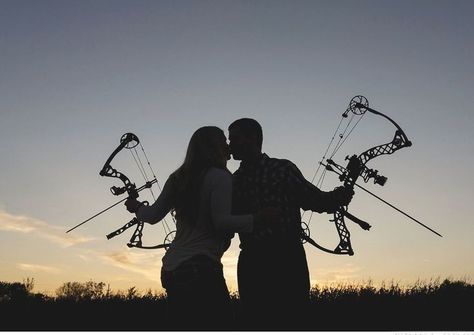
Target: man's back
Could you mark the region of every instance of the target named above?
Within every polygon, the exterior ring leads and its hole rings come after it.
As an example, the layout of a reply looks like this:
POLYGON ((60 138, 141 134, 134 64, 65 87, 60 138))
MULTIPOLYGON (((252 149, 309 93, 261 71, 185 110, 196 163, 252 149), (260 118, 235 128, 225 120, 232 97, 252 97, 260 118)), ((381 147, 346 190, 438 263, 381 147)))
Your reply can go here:
POLYGON ((289 181, 290 169, 293 164, 287 160, 268 157, 265 153, 258 160, 252 163, 242 162, 240 168, 233 174, 233 213, 238 214, 253 213, 262 208, 269 207, 276 207, 280 209, 282 213, 279 221, 266 225, 259 225, 254 228, 253 232, 240 234, 241 248, 251 247, 255 244, 269 244, 282 238, 291 239, 297 244, 300 237, 300 226, 301 218, 299 206, 296 200, 290 192, 288 185, 289 181))

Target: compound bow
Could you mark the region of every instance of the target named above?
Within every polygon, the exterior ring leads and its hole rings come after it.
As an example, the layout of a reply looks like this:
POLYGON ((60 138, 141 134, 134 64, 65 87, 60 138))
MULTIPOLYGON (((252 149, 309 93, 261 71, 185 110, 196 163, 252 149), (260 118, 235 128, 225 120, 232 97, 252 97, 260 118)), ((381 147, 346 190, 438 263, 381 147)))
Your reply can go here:
MULTIPOLYGON (((326 160, 326 164, 320 162, 320 166, 325 166, 327 171, 337 172, 340 180, 346 188, 351 189, 357 186, 369 192, 355 182, 361 176, 366 183, 372 178, 374 183, 383 186, 387 180, 387 178, 379 174, 377 170, 370 169, 365 165, 371 160, 382 155, 389 155, 403 148, 412 146, 411 142, 398 124, 389 117, 384 114, 369 107, 368 100, 364 97, 359 95, 352 98, 346 111, 342 115, 342 119, 347 118, 350 113, 361 116, 368 112, 383 117, 392 123, 396 128, 395 135, 391 142, 375 146, 365 151, 358 155, 354 155, 347 157, 348 163, 346 167, 336 164, 332 159, 336 151, 340 148, 343 143, 343 135, 341 133, 339 142, 335 147, 334 151, 331 157, 326 160)), ((335 249, 330 249, 322 246, 314 241, 309 235, 309 228, 307 223, 302 222, 302 238, 303 242, 307 242, 321 250, 329 253, 341 255, 345 254, 350 255, 354 254, 351 244, 350 237, 350 233, 346 226, 344 218, 346 217, 360 226, 363 230, 369 230, 371 227, 368 223, 354 216, 347 211, 347 207, 341 206, 334 212, 332 220, 335 224, 340 240, 335 249)), ((376 196, 380 200, 384 202, 423 226, 439 236, 441 235, 384 200, 376 196)), ((323 157, 324 158, 328 152, 334 138, 334 135, 323 157)), ((341 122, 336 130, 335 135, 339 130, 342 122, 341 118, 341 122)), ((360 118, 350 131, 349 135, 360 120, 360 118)))
MULTIPOLYGON (((141 190, 149 189, 155 198, 151 188, 153 184, 159 185, 157 179, 142 145, 136 135, 132 133, 126 133, 121 138, 120 143, 106 161, 99 173, 100 176, 116 178, 121 180, 124 186, 113 186, 109 189, 113 195, 118 196, 126 192, 129 196, 121 200, 77 225, 66 232, 66 234, 127 199, 137 199, 141 190), (111 163, 118 153, 125 148, 131 150, 132 155, 139 169, 145 180, 145 184, 138 188, 125 174, 112 167, 111 163), (148 177, 136 149, 139 144, 153 176, 152 180, 148 182, 148 177)), ((172 230, 165 219, 163 219, 163 225, 166 234, 164 243, 152 246, 144 246, 142 241, 144 222, 135 217, 120 228, 105 236, 110 239, 122 233, 131 227, 136 226, 135 230, 127 244, 128 247, 132 248, 151 249, 168 248, 174 238, 175 230, 172 230)), ((148 205, 147 200, 142 203, 148 205)))

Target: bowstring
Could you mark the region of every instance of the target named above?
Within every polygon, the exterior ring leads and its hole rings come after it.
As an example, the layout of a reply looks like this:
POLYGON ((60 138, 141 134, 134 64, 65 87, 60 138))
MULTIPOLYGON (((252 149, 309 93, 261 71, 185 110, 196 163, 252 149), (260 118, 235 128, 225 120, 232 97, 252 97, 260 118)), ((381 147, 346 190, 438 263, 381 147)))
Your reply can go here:
MULTIPOLYGON (((328 153, 335 139, 338 132, 341 127, 344 118, 341 117, 341 118, 337 127, 333 134, 321 159, 318 164, 318 166, 311 180, 311 183, 314 184, 314 180, 315 180, 322 166, 323 161, 325 160, 328 153)), ((326 169, 324 169, 320 176, 316 185, 319 188, 320 185, 322 185, 324 178, 326 169)), ((310 216, 308 220, 308 226, 311 221, 313 213, 311 210, 310 216)), ((302 219, 307 211, 307 210, 303 210, 301 214, 302 219)), ((339 140, 338 144, 341 141, 339 140)), ((340 134, 339 137, 341 136, 340 134)))
MULTIPOLYGON (((146 184, 150 179, 142 160, 136 147, 134 147, 130 152, 137 166, 139 171, 142 176, 146 184)), ((154 170, 153 169, 143 146, 141 142, 139 142, 141 150, 148 166, 149 171, 154 179, 156 180, 156 184, 160 193, 163 191, 154 170)), ((167 218, 163 218, 162 223, 163 221, 163 226, 166 236, 173 231, 170 227, 170 225, 166 219, 167 218)), ((157 199, 154 192, 150 186, 149 190, 154 201, 157 199)), ((174 222, 174 218, 172 217, 172 218, 174 222)))
POLYGON ((359 123, 362 119, 364 117, 365 113, 358 118, 358 119, 356 123, 355 123, 347 134, 346 136, 346 134, 349 124, 352 122, 355 117, 355 114, 352 114, 351 120, 349 121, 348 125, 345 130, 343 136, 345 136, 343 140, 341 136, 340 139, 340 143, 338 143, 338 145, 335 149, 333 153, 330 158, 332 159, 342 146, 347 140, 354 130, 359 123))
MULTIPOLYGON (((341 117, 341 119, 333 134, 327 147, 321 159, 318 164, 318 166, 311 180, 311 183, 314 184, 314 180, 315 180, 318 174, 320 169, 322 166, 322 162, 325 160, 333 142, 334 142, 336 135, 338 132, 340 128, 344 118, 341 117)), ((324 169, 319 178, 317 183, 316 184, 317 187, 321 189, 326 173, 326 169, 324 169)), ((310 216, 308 220, 308 224, 310 223, 313 215, 313 213, 311 210, 310 216)), ((301 217, 303 217, 307 211, 305 210, 301 212, 301 217)))
MULTIPOLYGON (((353 132, 356 127, 362 119, 365 113, 361 115, 356 122, 352 125, 356 115, 357 114, 351 113, 351 116, 346 125, 343 131, 339 133, 337 143, 333 146, 335 139, 342 125, 345 118, 341 116, 341 119, 333 134, 325 151, 311 180, 313 184, 327 156, 329 151, 333 147, 333 151, 332 152, 328 159, 332 159, 341 148, 353 132)), ((323 185, 327 171, 327 169, 323 169, 315 185, 317 187, 321 190, 323 185)), ((313 216, 313 212, 311 210, 307 223, 309 227, 311 221, 313 216)), ((302 219, 307 211, 305 209, 301 214, 302 219)))
MULTIPOLYGON (((136 149, 137 148, 132 148, 134 149, 130 151, 133 158, 143 178, 145 182, 146 183, 149 179, 145 169, 136 149)), ((155 201, 156 201, 156 199, 153 191, 152 188, 149 188, 152 196, 155 201)))
MULTIPOLYGON (((140 143, 140 147, 143 154, 146 160, 149 169, 153 177, 156 181, 157 186, 161 194, 162 188, 148 158, 144 149, 143 145, 140 143)), ((165 216, 162 221, 163 223, 163 227, 165 231, 166 234, 169 234, 172 230, 165 216)), ((153 199, 154 198, 156 202, 152 189, 150 187, 150 191, 153 195, 153 199)))
MULTIPOLYGON (((329 158, 332 159, 337 152, 341 146, 345 141, 343 140, 345 135, 346 135, 348 129, 352 122, 354 118, 354 114, 352 114, 344 129, 338 136, 339 140, 338 141, 334 146, 333 152, 331 154, 329 158)), ((345 119, 342 115, 341 118, 341 123, 339 124, 342 124, 342 121, 345 119)), ((336 133, 340 130, 338 129, 340 128, 336 129, 336 133)), ((332 144, 331 142, 330 145, 332 144)))
POLYGON ((321 160, 318 165, 318 167, 311 180, 311 183, 313 183, 322 165, 322 161, 324 161, 333 141, 334 141, 336 135, 342 123, 343 119, 342 116, 338 126, 337 127, 325 151, 321 160))

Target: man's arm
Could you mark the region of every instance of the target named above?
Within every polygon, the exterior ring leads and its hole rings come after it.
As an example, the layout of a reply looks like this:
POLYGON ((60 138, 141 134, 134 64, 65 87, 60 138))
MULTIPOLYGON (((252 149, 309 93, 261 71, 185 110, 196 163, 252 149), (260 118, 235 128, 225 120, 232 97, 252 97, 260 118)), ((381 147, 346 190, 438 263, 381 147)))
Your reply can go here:
POLYGON ((323 191, 304 178, 301 172, 296 165, 290 162, 288 169, 287 181, 288 185, 288 190, 302 210, 308 210, 315 211, 320 213, 325 212, 331 213, 336 211, 341 206, 347 205, 350 201, 354 192, 343 187, 339 187, 332 191, 327 192, 323 191))

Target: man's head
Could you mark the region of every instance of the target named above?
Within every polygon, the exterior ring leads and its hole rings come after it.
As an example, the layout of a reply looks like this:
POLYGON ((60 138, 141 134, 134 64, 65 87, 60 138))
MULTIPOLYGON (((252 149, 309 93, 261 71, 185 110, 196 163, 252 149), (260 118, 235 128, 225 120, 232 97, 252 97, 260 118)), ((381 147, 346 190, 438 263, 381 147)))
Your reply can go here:
POLYGON ((235 160, 244 160, 251 159, 261 154, 262 149, 263 135, 262 127, 260 125, 256 120, 248 118, 243 118, 235 121, 228 127, 231 154, 235 160))

